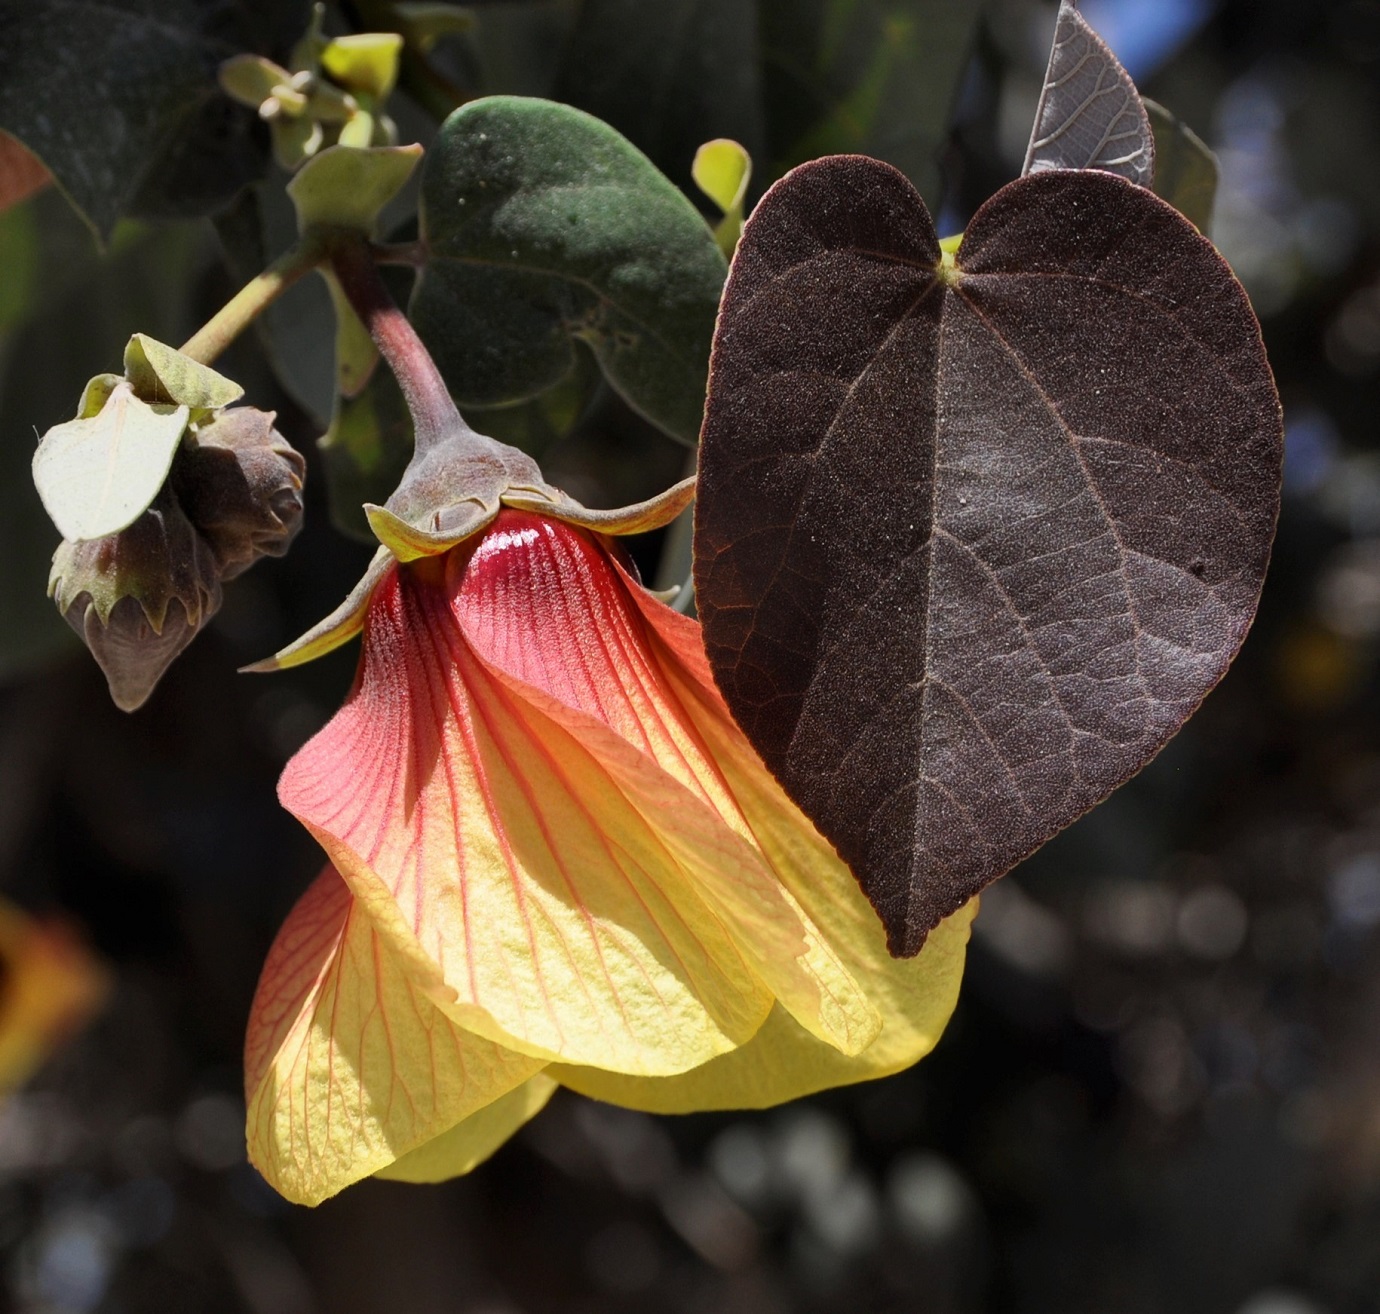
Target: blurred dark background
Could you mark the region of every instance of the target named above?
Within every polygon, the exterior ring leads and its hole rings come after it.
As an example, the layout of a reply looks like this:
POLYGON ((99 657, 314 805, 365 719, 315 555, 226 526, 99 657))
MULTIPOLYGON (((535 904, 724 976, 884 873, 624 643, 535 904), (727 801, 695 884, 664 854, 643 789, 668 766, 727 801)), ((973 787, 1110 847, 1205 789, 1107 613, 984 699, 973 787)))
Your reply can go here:
MULTIPOLYGON (((370 550, 331 531, 321 477, 308 479, 308 526, 287 560, 262 564, 227 590, 225 609, 133 717, 112 708, 100 674, 41 599, 54 536, 34 512, 26 480, 32 433, 67 416, 86 377, 113 366, 130 330, 179 342, 234 289, 209 223, 126 223, 104 257, 52 189, 0 218, 0 423, 3 427, 0 612, 0 888, 11 901, 78 926, 114 981, 104 1010, 0 1111, 0 1308, 44 1314, 265 1314, 915 1311, 919 1314, 1364 1314, 1380 1310, 1380 60, 1380 0, 1086 0, 1082 7, 1144 89, 1203 135, 1222 162, 1213 237, 1245 283, 1260 316, 1287 415, 1284 515, 1259 619, 1235 668, 1185 730, 1141 776, 984 895, 960 1005, 936 1053, 909 1073, 762 1113, 652 1119, 561 1094, 525 1132, 471 1177, 431 1189, 368 1181, 312 1212, 282 1203, 244 1161, 239 1045, 257 972, 277 925, 321 861, 308 835, 275 804, 275 775, 347 690, 352 651, 275 678, 234 675, 329 611, 360 573, 370 550)), ((950 232, 1020 167, 1055 11, 1040 1, 764 0, 756 28, 759 108, 744 111, 762 185, 800 149, 870 148, 910 168, 950 232), (782 136, 798 101, 824 97, 792 43, 823 23, 839 85, 877 91, 809 141, 782 136), (929 39, 962 41, 957 75, 925 82, 929 39), (906 116, 939 98, 951 131, 919 146, 906 116)), ((664 100, 619 111, 626 86, 581 77, 590 35, 573 0, 517 0, 478 7, 475 31, 436 50, 436 61, 462 90, 556 93, 610 117, 681 181, 697 139, 676 110, 701 94, 706 116, 733 115, 743 90, 706 61, 666 67, 664 100)), ((685 454, 609 402, 543 453, 550 476, 579 495, 629 501, 677 476, 685 454)), ((305 452, 318 432, 308 360, 286 391, 251 338, 225 364, 305 452)), ((642 544, 644 570, 655 573, 658 543, 642 544)))

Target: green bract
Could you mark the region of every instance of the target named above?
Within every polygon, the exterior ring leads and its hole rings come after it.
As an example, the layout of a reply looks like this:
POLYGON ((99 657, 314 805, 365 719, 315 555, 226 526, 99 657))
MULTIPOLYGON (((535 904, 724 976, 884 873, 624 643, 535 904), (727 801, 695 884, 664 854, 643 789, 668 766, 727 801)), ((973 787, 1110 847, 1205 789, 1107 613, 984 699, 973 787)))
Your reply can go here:
POLYGON ((373 236, 380 211, 405 185, 422 155, 421 146, 365 148, 338 145, 321 152, 295 175, 287 189, 297 212, 299 227, 303 232, 313 227, 351 228, 373 236))
POLYGON ((33 458, 33 477, 48 514, 65 539, 75 542, 97 539, 127 528, 151 505, 165 481, 187 426, 240 399, 244 389, 215 371, 149 336, 137 333, 130 338, 124 353, 125 377, 106 373, 92 378, 84 390, 75 419, 51 428, 44 436, 33 458))
POLYGON ((448 118, 423 167, 420 218, 430 257, 412 300, 412 317, 461 405, 490 406, 527 400, 561 381, 574 366, 577 340, 590 346, 608 381, 632 407, 670 434, 690 443, 698 436, 712 332, 726 265, 709 228, 684 196, 630 143, 606 124, 569 107, 530 98, 492 97, 466 105, 448 118))
POLYGON ((150 505, 164 483, 190 415, 187 406, 149 405, 141 401, 127 384, 114 389, 97 415, 55 426, 46 433, 34 456, 33 477, 47 512, 65 539, 72 541, 96 539, 125 529, 150 505))

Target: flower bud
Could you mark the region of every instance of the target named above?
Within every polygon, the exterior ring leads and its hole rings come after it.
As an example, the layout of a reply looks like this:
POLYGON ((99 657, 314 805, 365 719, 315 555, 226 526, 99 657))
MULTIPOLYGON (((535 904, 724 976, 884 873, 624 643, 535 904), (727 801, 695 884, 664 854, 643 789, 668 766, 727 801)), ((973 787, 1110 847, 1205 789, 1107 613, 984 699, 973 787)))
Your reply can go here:
POLYGON ((146 512, 125 530, 107 537, 79 542, 62 542, 54 556, 48 590, 66 620, 86 644, 106 674, 112 698, 121 709, 132 712, 147 699, 164 671, 220 607, 222 595, 216 557, 208 543, 200 536, 166 485, 146 512))
POLYGON ((189 434, 173 468, 172 485, 183 510, 212 551, 221 579, 230 580, 243 572, 261 556, 283 556, 301 526, 303 507, 301 492, 306 469, 303 457, 272 427, 276 414, 241 405, 224 410, 189 434))

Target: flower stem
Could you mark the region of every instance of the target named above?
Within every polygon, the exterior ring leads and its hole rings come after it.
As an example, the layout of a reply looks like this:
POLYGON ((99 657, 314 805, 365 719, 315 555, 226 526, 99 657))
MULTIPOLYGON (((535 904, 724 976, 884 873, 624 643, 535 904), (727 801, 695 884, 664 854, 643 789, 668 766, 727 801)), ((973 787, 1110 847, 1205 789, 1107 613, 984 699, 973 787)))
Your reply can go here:
POLYGON ((344 232, 331 236, 326 245, 327 258, 339 284, 398 381, 414 423, 416 452, 418 456, 465 426, 439 372, 424 344, 393 298, 378 271, 368 242, 360 234, 344 232))
POLYGON ((180 348, 182 353, 203 364, 211 365, 249 324, 291 286, 321 261, 320 245, 312 238, 298 242, 247 284, 180 348))

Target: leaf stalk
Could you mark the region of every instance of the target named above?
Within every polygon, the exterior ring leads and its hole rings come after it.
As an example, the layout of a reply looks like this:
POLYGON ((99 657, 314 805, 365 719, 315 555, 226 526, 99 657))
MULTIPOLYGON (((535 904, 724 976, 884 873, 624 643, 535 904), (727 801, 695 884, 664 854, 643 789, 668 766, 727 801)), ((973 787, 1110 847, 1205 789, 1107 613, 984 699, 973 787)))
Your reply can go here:
POLYGON ((180 348, 182 354, 204 365, 213 363, 247 327, 289 288, 320 262, 322 255, 320 244, 313 235, 299 241, 241 289, 180 348))

